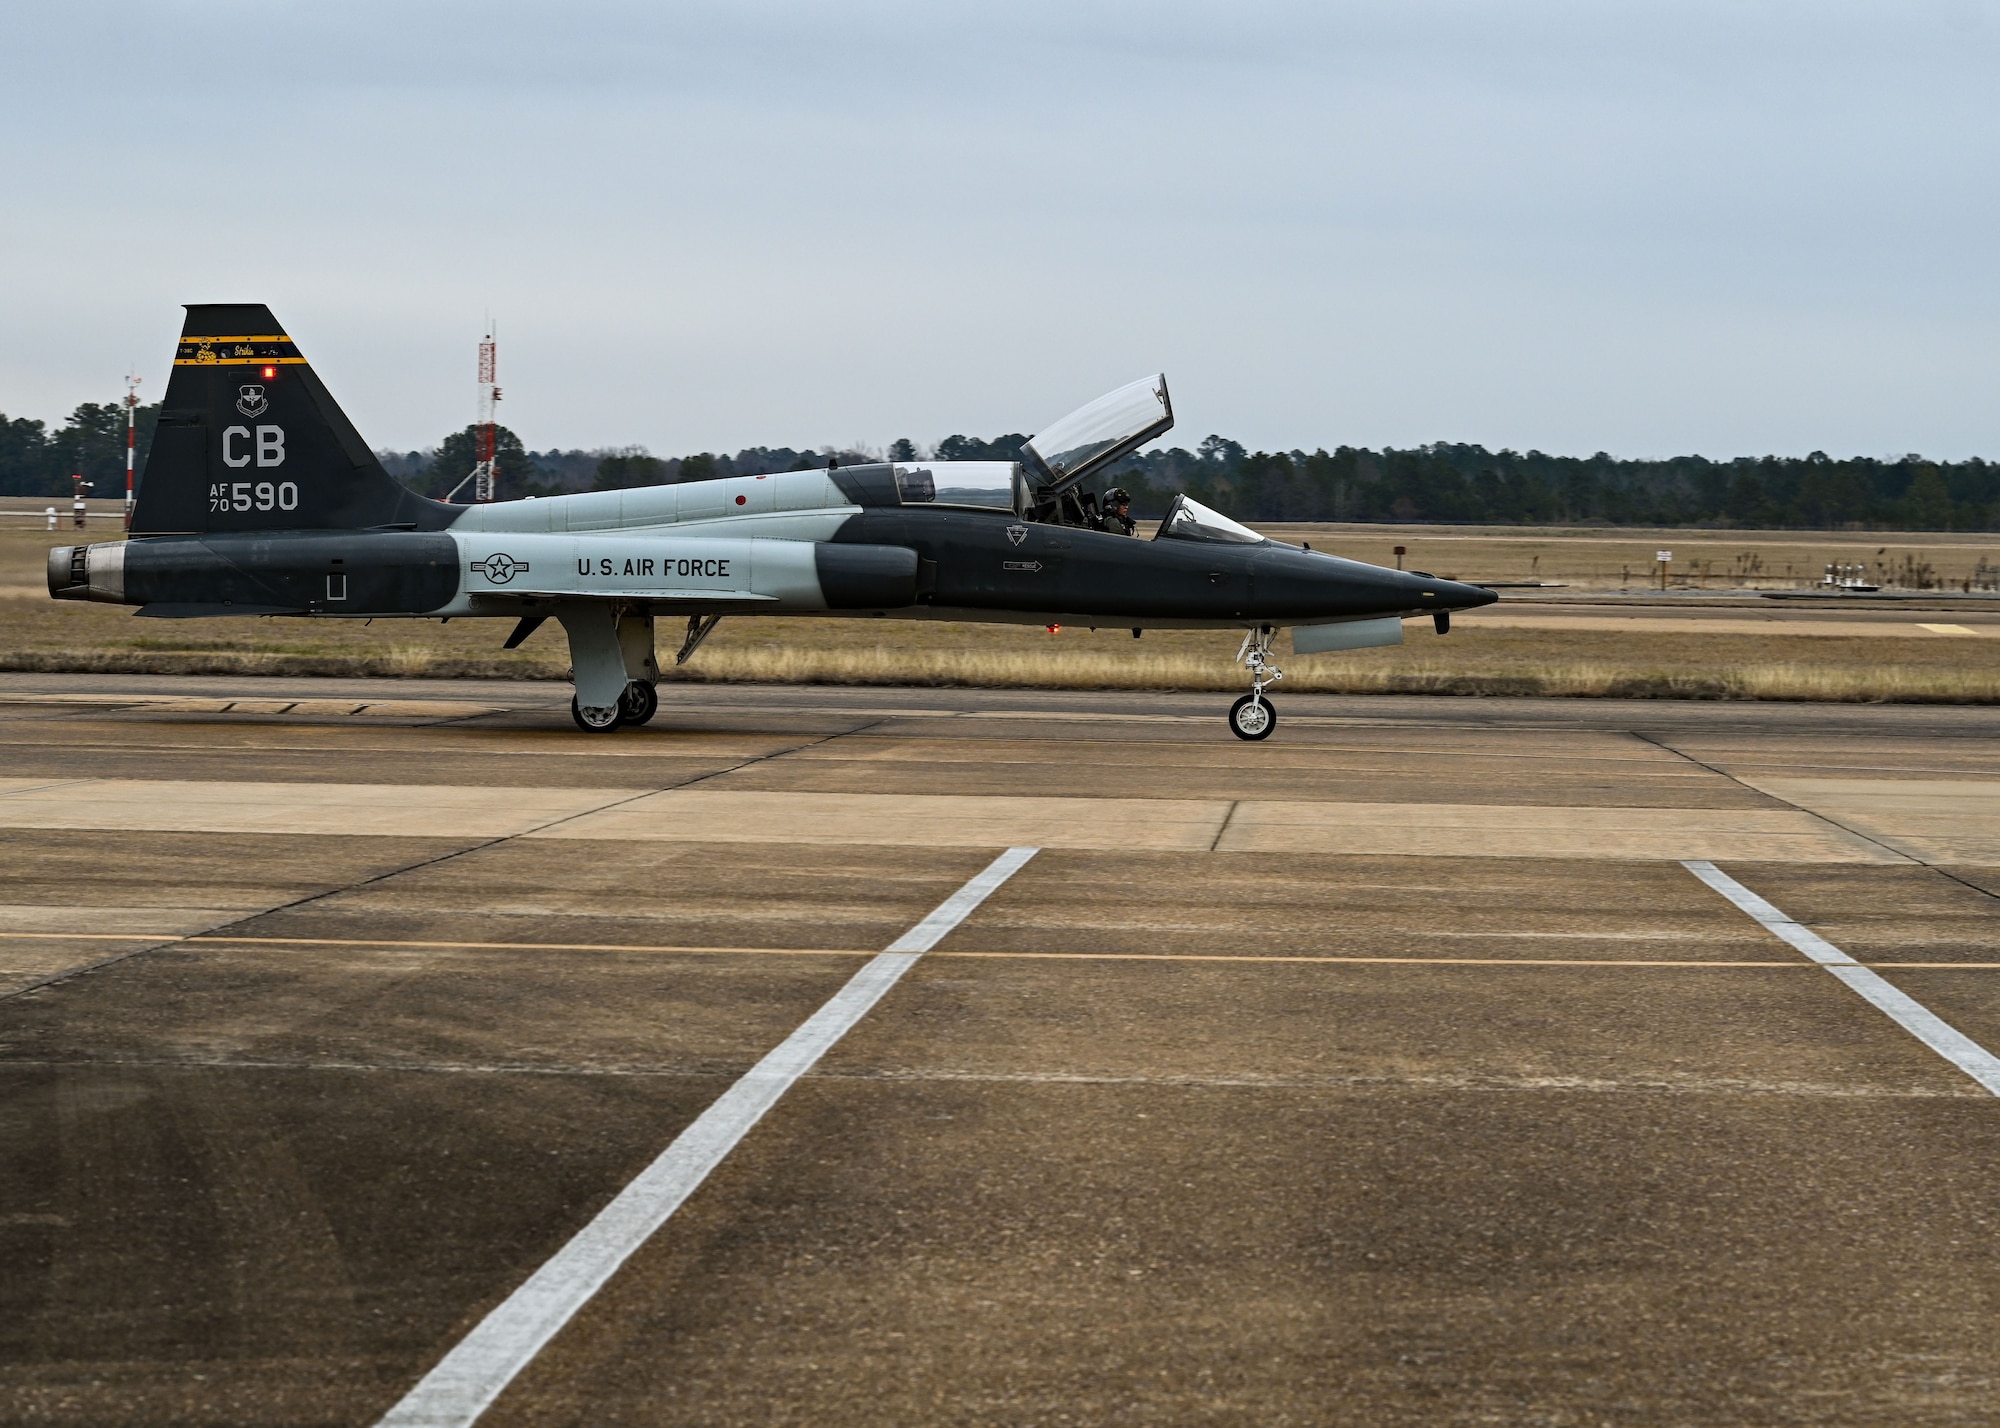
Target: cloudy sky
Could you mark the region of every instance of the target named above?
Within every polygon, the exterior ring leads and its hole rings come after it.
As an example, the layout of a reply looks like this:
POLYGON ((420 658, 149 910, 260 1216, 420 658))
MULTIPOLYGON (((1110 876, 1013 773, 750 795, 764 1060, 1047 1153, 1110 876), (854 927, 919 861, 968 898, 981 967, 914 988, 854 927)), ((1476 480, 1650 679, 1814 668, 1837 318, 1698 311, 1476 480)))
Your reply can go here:
POLYGON ((1170 374, 1183 445, 1216 431, 1262 447, 1467 441, 1571 453, 2000 453, 2000 2, 1382 2, 1088 3, 1084 0, 520 4, 264 0, 48 4, 0 0, 0 412, 49 418, 117 394, 129 367, 160 393, 183 301, 268 301, 376 446, 423 447, 472 417, 474 347, 487 313, 499 324, 505 419, 533 448, 641 443, 660 453, 1032 430, 1105 389, 1155 369, 1170 374))

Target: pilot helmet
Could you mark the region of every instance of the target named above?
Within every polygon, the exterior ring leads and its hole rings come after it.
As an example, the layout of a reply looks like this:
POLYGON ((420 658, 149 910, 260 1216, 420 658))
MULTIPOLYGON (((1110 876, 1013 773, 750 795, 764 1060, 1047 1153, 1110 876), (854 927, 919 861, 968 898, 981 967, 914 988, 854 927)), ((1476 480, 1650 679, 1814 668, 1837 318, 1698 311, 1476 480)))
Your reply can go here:
POLYGON ((1104 491, 1100 504, 1102 508, 1111 509, 1130 504, 1132 499, 1129 493, 1123 487, 1114 487, 1104 491))

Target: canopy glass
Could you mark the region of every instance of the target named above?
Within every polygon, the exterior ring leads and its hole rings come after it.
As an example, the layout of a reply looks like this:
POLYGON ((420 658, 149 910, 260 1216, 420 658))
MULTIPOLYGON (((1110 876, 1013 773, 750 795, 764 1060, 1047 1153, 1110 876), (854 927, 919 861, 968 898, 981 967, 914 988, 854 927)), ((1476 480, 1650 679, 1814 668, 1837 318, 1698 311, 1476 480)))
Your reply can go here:
POLYGON ((1174 422, 1164 374, 1154 374, 1108 393, 1037 433, 1025 446, 1031 462, 1043 468, 1049 486, 1067 486, 1170 429, 1174 422))
POLYGON ((1154 539, 1172 539, 1235 544, 1262 544, 1268 538, 1210 509, 1183 494, 1178 495, 1155 535, 1154 539))
POLYGON ((1010 462, 940 462, 915 465, 895 465, 894 473, 901 504, 932 504, 1016 511, 1017 464, 1010 462))

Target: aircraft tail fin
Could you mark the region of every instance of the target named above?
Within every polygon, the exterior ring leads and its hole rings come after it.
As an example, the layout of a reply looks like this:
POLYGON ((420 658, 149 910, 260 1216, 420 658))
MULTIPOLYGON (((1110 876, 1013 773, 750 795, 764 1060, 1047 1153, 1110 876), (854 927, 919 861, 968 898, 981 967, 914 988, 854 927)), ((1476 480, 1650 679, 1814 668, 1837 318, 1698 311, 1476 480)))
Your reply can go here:
POLYGON ((438 530, 450 524, 458 510, 410 492, 385 470, 267 307, 261 304, 189 304, 153 444, 137 486, 132 535, 245 531, 401 527, 438 530))

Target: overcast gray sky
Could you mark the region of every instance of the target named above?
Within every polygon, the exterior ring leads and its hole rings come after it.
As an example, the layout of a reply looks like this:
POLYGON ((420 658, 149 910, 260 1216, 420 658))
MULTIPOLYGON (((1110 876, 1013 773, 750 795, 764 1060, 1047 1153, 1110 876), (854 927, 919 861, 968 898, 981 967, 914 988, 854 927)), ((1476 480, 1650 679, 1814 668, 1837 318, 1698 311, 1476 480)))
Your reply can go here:
POLYGON ((474 347, 487 312, 499 322, 503 418, 533 447, 643 443, 659 453, 1030 431, 1109 387, 1159 368, 1170 374, 1183 445, 1214 431, 1263 447, 1463 441, 1573 453, 2000 453, 2000 5, 1963 0, 1881 2, 1146 3, 731 0, 727 3, 28 3, 0 0, 5 176, 0 224, 0 412, 57 419, 79 401, 113 399, 130 365, 160 394, 183 301, 268 301, 374 445, 424 447, 473 416, 474 347))

